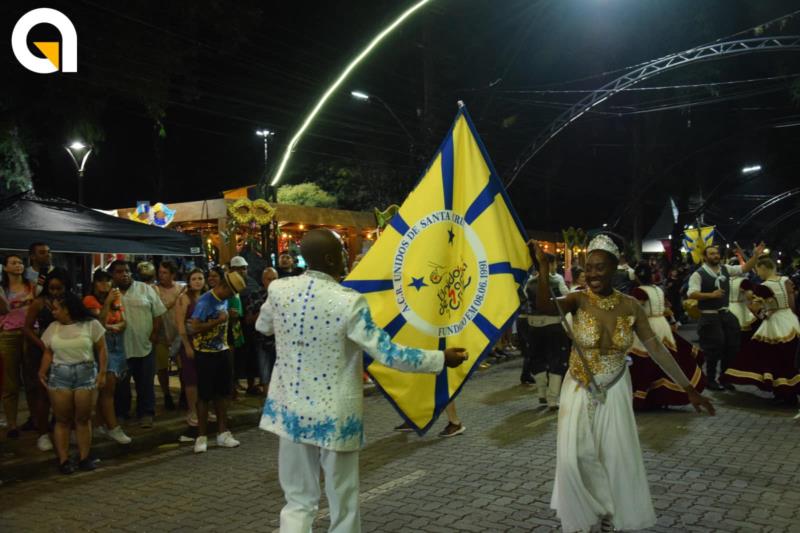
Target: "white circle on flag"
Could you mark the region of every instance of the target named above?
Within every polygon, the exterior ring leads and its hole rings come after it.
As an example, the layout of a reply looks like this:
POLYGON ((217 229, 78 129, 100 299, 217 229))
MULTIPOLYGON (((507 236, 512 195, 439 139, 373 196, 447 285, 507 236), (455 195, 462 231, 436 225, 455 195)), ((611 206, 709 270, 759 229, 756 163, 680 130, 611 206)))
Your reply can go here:
MULTIPOLYGON (((464 217, 450 210, 440 210, 432 212, 416 221, 401 237, 395 255, 392 268, 392 278, 395 300, 399 310, 407 322, 423 333, 439 338, 457 335, 475 318, 486 298, 489 278, 489 266, 485 249, 477 233, 464 219, 464 217), (474 257, 474 263, 466 267, 478 274, 475 292, 470 301, 459 305, 460 313, 452 320, 445 324, 432 324, 417 313, 409 302, 408 293, 409 287, 404 282, 404 274, 408 265, 409 255, 418 255, 411 251, 412 245, 421 235, 440 224, 447 224, 461 228, 466 241, 474 257)), ((417 252, 425 252, 426 250, 417 246, 417 252)), ((414 257, 419 260, 424 258, 414 257)))

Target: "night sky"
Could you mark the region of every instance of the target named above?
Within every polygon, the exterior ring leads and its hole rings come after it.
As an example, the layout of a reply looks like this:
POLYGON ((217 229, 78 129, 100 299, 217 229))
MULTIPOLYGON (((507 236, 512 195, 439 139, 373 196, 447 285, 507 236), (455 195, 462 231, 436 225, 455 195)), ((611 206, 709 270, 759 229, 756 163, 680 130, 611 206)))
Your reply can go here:
MULTIPOLYGON (((87 204, 101 208, 126 207, 140 200, 175 202, 218 197, 221 190, 255 183, 263 171, 263 144, 253 131, 264 126, 278 132, 271 147, 272 169, 301 119, 351 57, 410 2, 376 0, 340 2, 98 1, 48 2, 72 19, 79 36, 79 73, 43 76, 26 72, 15 60, 8 45, 1 48, 3 79, 0 95, 3 134, 15 126, 29 154, 36 192, 76 199, 75 174, 62 145, 79 135, 97 146, 87 165, 87 204)), ((400 175, 400 190, 407 192, 449 128, 459 99, 464 100, 504 180, 521 152, 561 111, 584 95, 622 74, 603 74, 728 36, 800 9, 796 1, 682 0, 434 0, 383 44, 336 94, 298 148, 284 182, 313 181, 323 170, 358 163, 367 189, 376 175, 400 175), (413 154, 407 136, 380 104, 356 101, 348 95, 354 88, 383 97, 414 137, 413 154)), ((690 66, 644 81, 640 87, 682 87, 630 92, 616 96, 570 126, 525 168, 509 192, 528 228, 556 230, 572 225, 595 228, 606 221, 628 236, 638 216, 646 232, 671 194, 685 211, 699 191, 708 194, 724 178, 724 193, 705 213, 711 222, 730 226, 764 199, 797 186, 799 127, 778 127, 800 119, 800 53, 753 54, 690 66), (738 169, 751 162, 763 163, 766 171, 744 184, 738 169)), ((0 33, 9 36, 18 17, 41 3, 10 1, 0 6, 0 33)), ((790 198, 740 233, 754 239, 776 216, 800 205, 790 198)), ((800 35, 800 18, 794 17, 764 28, 764 35, 800 35)), ((783 231, 787 245, 800 245, 800 233, 783 231)), ((52 29, 40 26, 31 38, 52 38, 52 29)), ((753 30, 732 38, 754 37, 753 30)))

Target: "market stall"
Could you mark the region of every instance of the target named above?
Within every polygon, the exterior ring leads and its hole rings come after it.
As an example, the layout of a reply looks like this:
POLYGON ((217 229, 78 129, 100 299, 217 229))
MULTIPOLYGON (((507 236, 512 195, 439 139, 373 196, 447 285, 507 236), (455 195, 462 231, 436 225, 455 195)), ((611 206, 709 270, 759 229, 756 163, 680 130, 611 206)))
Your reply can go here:
MULTIPOLYGON (((338 233, 343 239, 351 262, 360 254, 367 250, 376 237, 376 222, 373 213, 285 204, 268 204, 262 200, 251 200, 248 196, 248 188, 225 192, 223 198, 170 204, 168 209, 173 212, 170 227, 187 235, 194 236, 202 241, 203 252, 211 262, 225 263, 235 255, 243 253, 255 253, 266 248, 263 241, 277 234, 277 253, 297 252, 300 241, 305 232, 315 228, 328 228, 338 233)), ((136 217, 136 208, 118 209, 118 215, 123 218, 136 217)))
POLYGON ((31 243, 46 242, 54 252, 99 254, 106 253, 189 256, 203 255, 200 240, 195 236, 167 229, 145 225, 115 217, 60 198, 41 198, 31 192, 4 200, 0 205, 0 249, 8 250, 27 251, 31 243))

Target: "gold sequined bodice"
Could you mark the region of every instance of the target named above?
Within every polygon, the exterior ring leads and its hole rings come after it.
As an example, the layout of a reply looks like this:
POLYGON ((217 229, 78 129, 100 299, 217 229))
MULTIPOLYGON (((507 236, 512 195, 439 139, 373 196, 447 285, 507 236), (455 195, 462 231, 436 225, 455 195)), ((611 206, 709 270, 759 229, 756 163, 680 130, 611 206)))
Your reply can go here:
MULTIPOLYGON (((588 295, 576 314, 573 327, 575 341, 581 348, 594 375, 616 375, 625 365, 625 358, 635 339, 633 328, 635 318, 632 308, 629 312, 627 306, 622 300, 622 294, 616 292, 607 298, 599 298, 593 295, 588 295)), ((573 345, 569 365, 572 376, 583 384, 588 386, 589 378, 575 347, 573 345)))

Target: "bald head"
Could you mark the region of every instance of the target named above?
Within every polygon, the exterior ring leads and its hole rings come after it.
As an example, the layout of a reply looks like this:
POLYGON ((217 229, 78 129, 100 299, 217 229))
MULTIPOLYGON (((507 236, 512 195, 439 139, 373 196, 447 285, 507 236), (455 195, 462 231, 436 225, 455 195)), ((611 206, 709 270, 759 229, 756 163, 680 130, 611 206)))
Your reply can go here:
POLYGON ((264 268, 262 275, 262 284, 264 288, 268 288, 271 282, 275 280, 279 277, 277 270, 271 267, 264 268))
POLYGON ((342 244, 336 235, 329 230, 325 229, 315 229, 306 233, 301 242, 301 253, 307 264, 310 269, 326 273, 337 279, 342 276, 344 272, 343 249, 342 244))

